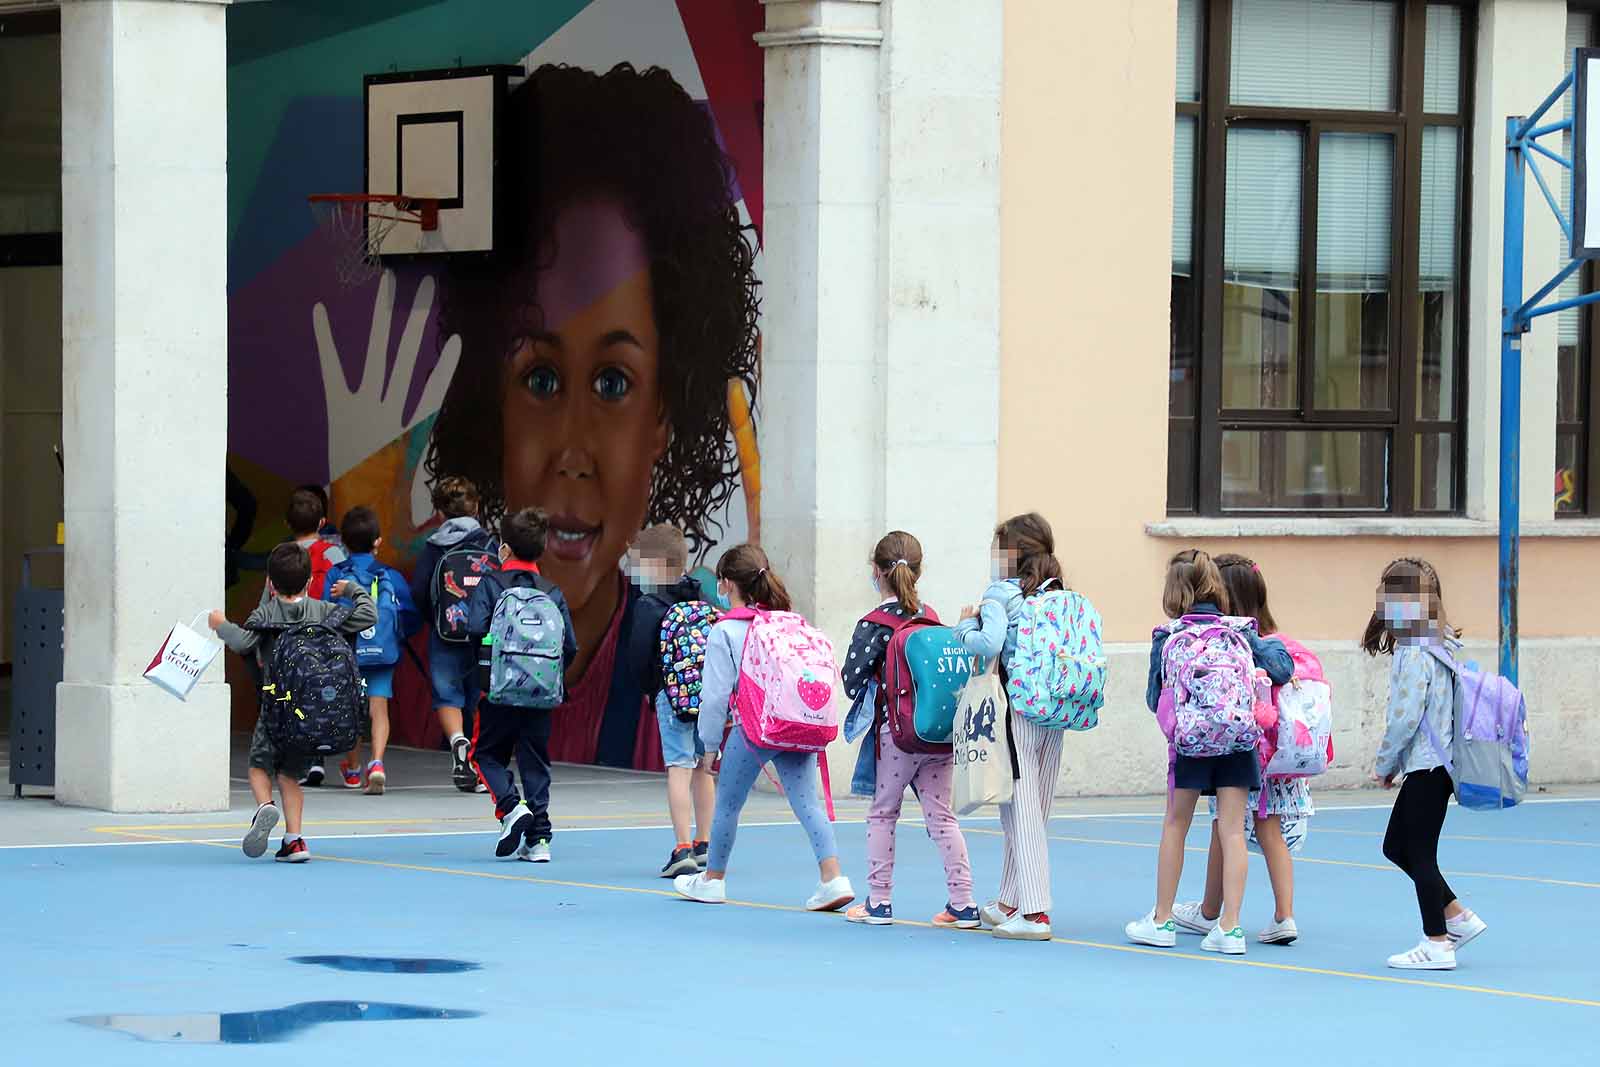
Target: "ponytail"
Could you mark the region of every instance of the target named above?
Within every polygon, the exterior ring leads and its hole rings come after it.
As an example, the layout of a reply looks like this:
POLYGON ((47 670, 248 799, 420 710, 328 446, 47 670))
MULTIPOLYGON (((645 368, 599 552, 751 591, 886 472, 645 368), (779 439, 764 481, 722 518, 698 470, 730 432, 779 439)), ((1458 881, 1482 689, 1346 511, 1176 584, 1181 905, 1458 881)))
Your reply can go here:
POLYGON ((1015 564, 1013 575, 1020 583, 1023 597, 1032 596, 1053 580, 1065 588, 1066 584, 1061 566, 1055 555, 1054 534, 1047 520, 1036 512, 1016 516, 999 525, 995 531, 995 537, 1001 550, 1014 554, 1015 564))
POLYGON ((922 547, 914 536, 904 531, 892 531, 880 540, 874 550, 871 561, 882 575, 888 592, 894 595, 902 612, 909 616, 918 614, 922 607, 916 585, 921 575, 923 558, 922 547))
POLYGON ((752 544, 742 544, 726 551, 717 564, 716 577, 731 583, 738 589, 740 597, 748 604, 757 605, 773 611, 793 611, 792 600, 782 580, 771 569, 769 559, 760 547, 752 544))

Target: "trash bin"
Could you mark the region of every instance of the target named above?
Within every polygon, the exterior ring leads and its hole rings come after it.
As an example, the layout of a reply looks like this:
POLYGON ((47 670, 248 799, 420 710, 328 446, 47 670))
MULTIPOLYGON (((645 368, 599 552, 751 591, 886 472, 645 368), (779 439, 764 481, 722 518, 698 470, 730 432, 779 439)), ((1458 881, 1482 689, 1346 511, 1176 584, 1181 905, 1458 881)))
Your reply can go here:
POLYGON ((63 555, 63 548, 55 547, 23 553, 21 563, 21 582, 15 598, 13 638, 13 670, 11 696, 10 779, 16 796, 21 797, 23 786, 54 787, 56 736, 56 690, 64 675, 64 589, 35 586, 32 565, 34 557, 63 555))

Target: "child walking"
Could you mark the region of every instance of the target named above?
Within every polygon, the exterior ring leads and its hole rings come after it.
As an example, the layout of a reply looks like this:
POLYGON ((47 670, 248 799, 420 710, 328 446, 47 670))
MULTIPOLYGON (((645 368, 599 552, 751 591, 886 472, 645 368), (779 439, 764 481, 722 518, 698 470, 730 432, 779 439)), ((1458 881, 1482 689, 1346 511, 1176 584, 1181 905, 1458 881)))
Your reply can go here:
POLYGON ((1454 736, 1454 675, 1433 653, 1456 654, 1460 647, 1457 633, 1450 627, 1442 601, 1442 587, 1434 567, 1420 559, 1398 559, 1385 568, 1377 588, 1377 605, 1363 635, 1362 646, 1370 655, 1392 654, 1385 734, 1378 750, 1373 778, 1387 789, 1403 778, 1383 842, 1383 855, 1413 879, 1425 936, 1414 949, 1388 957, 1388 967, 1409 970, 1450 970, 1456 968, 1456 951, 1482 934, 1488 925, 1460 902, 1438 868, 1437 849, 1454 783, 1430 737, 1448 749, 1454 736))
POLYGON ((688 548, 685 534, 675 526, 660 523, 641 531, 629 553, 629 565, 643 594, 635 608, 627 643, 628 658, 642 693, 655 712, 666 768, 669 815, 674 834, 674 847, 659 874, 673 878, 703 870, 709 848, 710 827, 715 801, 715 779, 695 722, 680 719, 670 704, 663 677, 663 622, 670 607, 704 600, 699 582, 686 574, 688 548))
MULTIPOLYGON (((1267 795, 1263 816, 1260 789, 1249 793, 1247 818, 1253 820, 1256 838, 1268 870, 1275 906, 1273 921, 1258 934, 1257 940, 1264 944, 1290 945, 1300 937, 1294 914, 1294 868, 1290 849, 1283 828, 1307 821, 1315 811, 1307 778, 1267 777, 1262 786, 1267 795)), ((1215 557, 1233 616, 1254 619, 1261 637, 1277 637, 1290 650, 1290 641, 1282 636, 1268 605, 1266 581, 1255 562, 1239 554, 1226 554, 1215 557)), ((1173 909, 1173 918, 1180 929, 1207 936, 1218 925, 1224 896, 1222 844, 1217 828, 1216 800, 1212 797, 1212 830, 1203 901, 1179 903, 1173 909)))
POLYGON ((473 482, 461 477, 445 477, 432 488, 432 505, 443 521, 420 550, 408 588, 421 618, 433 621, 428 637, 428 674, 434 709, 452 755, 452 783, 463 792, 481 792, 487 789, 470 766, 468 731, 464 715, 476 707, 478 695, 476 651, 465 633, 466 601, 484 573, 499 565, 493 536, 479 523, 479 493, 473 482), (440 566, 446 557, 462 560, 463 566, 446 573, 440 566), (459 581, 454 571, 463 572, 459 581))
MULTIPOLYGON (((972 878, 967 846, 951 804, 954 753, 906 752, 896 744, 883 701, 879 700, 874 717, 874 728, 862 744, 876 744, 876 783, 867 823, 868 879, 869 893, 866 902, 850 909, 845 916, 850 922, 881 926, 892 923, 892 897, 896 829, 907 785, 912 787, 922 807, 927 833, 941 852, 949 896, 945 908, 931 920, 934 926, 974 929, 981 924, 972 892, 972 878)), ((884 536, 875 547, 870 560, 872 588, 882 599, 876 611, 858 622, 847 657, 844 682, 846 695, 853 700, 876 677, 882 694, 886 650, 895 630, 882 618, 913 619, 925 610, 917 591, 923 560, 922 545, 912 534, 897 530, 884 536)))
MULTIPOLYGON (((387 654, 370 659, 359 643, 357 655, 368 698, 371 734, 372 758, 365 768, 364 793, 381 796, 387 787, 384 757, 390 731, 388 704, 394 695, 393 677, 401 652, 398 646, 418 630, 421 620, 411 599, 409 584, 401 573, 377 561, 375 551, 383 543, 377 515, 370 507, 357 506, 346 513, 340 525, 341 540, 350 557, 328 571, 329 584, 347 581, 371 590, 380 617, 375 630, 380 636, 386 632, 395 645, 387 654)), ((363 788, 359 739, 340 767, 346 787, 363 788)), ((331 599, 335 597, 330 587, 324 594, 331 599)), ((363 640, 375 635, 363 634, 363 640)))
MULTIPOLYGON (((211 611, 208 624, 233 652, 254 657, 259 671, 266 672, 279 633, 303 622, 322 622, 335 612, 334 604, 310 597, 307 589, 312 577, 312 558, 303 546, 292 542, 274 547, 267 560, 268 600, 252 612, 243 628, 229 623, 221 610, 211 611)), ((268 734, 265 716, 259 715, 248 748, 248 781, 257 806, 241 848, 250 859, 264 855, 270 833, 282 816, 286 827, 276 861, 297 863, 311 858, 301 832, 305 796, 300 784, 310 758, 304 753, 281 751, 268 734), (272 784, 276 777, 283 809, 273 803, 272 784)), ((334 586, 335 595, 349 598, 354 606, 342 624, 342 631, 350 637, 375 624, 377 612, 366 589, 347 581, 334 586)))
MULTIPOLYGON (((285 512, 285 521, 293 542, 306 549, 311 559, 311 577, 307 594, 314 599, 324 599, 327 576, 332 567, 346 560, 346 554, 339 545, 324 538, 320 532, 326 519, 327 501, 320 488, 308 485, 296 488, 291 494, 285 512)), ((314 759, 308 766, 300 785, 320 788, 325 778, 325 768, 321 759, 314 759)), ((270 589, 264 585, 260 604, 264 606, 270 598, 270 589)))
MULTIPOLYGON (((1223 888, 1219 923, 1206 934, 1202 949, 1234 955, 1246 953, 1246 940, 1238 920, 1247 874, 1245 819, 1249 792, 1262 786, 1254 744, 1215 756, 1186 755, 1174 749, 1170 758, 1171 789, 1168 800, 1159 850, 1155 907, 1146 916, 1125 925, 1125 934, 1131 942, 1158 947, 1175 946, 1177 925, 1173 918, 1174 902, 1183 867, 1185 842, 1200 796, 1216 796, 1223 888)), ((1238 634, 1247 642, 1254 666, 1265 671, 1274 685, 1286 684, 1293 675, 1293 662, 1280 640, 1258 636, 1253 620, 1228 616, 1230 601, 1218 569, 1208 553, 1193 549, 1178 552, 1169 563, 1163 594, 1163 608, 1170 621, 1154 632, 1147 685, 1147 706, 1161 718, 1164 690, 1175 691, 1179 667, 1170 651, 1180 646, 1172 638, 1192 633, 1181 645, 1225 669, 1229 640, 1217 633, 1219 626, 1238 634)), ((1239 695, 1216 689, 1189 692, 1185 700, 1229 700, 1226 710, 1237 710, 1239 695)), ((1254 730, 1248 670, 1235 671, 1236 682, 1243 686, 1243 715, 1250 717, 1249 730, 1254 730)))
MULTIPOLYGON (((993 928, 993 935, 1002 939, 1047 940, 1051 937, 1050 910, 1052 906, 1047 831, 1061 759, 1063 732, 1034 725, 1009 708, 1004 722, 1010 741, 1016 783, 1012 802, 999 805, 1003 839, 1003 863, 998 898, 980 908, 981 919, 993 928)), ((1053 530, 1041 515, 1032 513, 1011 517, 996 528, 992 549, 992 581, 979 605, 964 608, 954 632, 968 651, 988 659, 999 656, 1003 674, 1016 651, 1018 622, 1026 599, 1053 587, 1064 587, 1062 567, 1054 554, 1053 530)))
MULTIPOLYGON (((810 911, 836 911, 855 899, 850 881, 841 873, 834 831, 818 789, 818 765, 816 753, 762 748, 747 740, 737 718, 724 736, 751 626, 749 617, 719 620, 708 638, 698 723, 701 740, 706 752, 723 751, 706 870, 677 876, 673 885, 682 896, 701 903, 718 904, 726 901, 725 878, 736 835, 739 816, 763 764, 771 763, 777 772, 788 803, 808 836, 819 868, 819 883, 804 906, 810 911)), ((738 614, 748 607, 767 612, 793 612, 789 594, 761 547, 745 544, 726 551, 717 564, 718 591, 738 614)))
POLYGON ((543 510, 526 507, 502 521, 501 567, 483 576, 468 600, 468 629, 475 647, 482 649, 488 637, 488 670, 479 676, 482 693, 469 755, 475 772, 486 784, 502 829, 495 849, 497 858, 515 857, 531 862, 550 862, 552 826, 549 814, 550 771, 549 744, 553 710, 564 698, 563 675, 578 653, 569 607, 559 587, 538 573, 537 563, 544 553, 550 526, 543 510), (509 766, 514 753, 523 790, 518 793, 509 766))

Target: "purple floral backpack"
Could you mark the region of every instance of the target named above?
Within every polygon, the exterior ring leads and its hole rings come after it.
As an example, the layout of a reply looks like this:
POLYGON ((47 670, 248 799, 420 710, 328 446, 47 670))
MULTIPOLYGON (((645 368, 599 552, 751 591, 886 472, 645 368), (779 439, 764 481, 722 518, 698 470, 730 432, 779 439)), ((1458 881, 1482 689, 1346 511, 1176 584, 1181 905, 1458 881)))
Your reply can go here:
POLYGON ((1262 735, 1254 714, 1253 659, 1246 632, 1254 630, 1254 619, 1203 615, 1182 617, 1163 628, 1169 635, 1162 652, 1162 687, 1157 716, 1178 754, 1189 757, 1207 758, 1254 750, 1262 735))

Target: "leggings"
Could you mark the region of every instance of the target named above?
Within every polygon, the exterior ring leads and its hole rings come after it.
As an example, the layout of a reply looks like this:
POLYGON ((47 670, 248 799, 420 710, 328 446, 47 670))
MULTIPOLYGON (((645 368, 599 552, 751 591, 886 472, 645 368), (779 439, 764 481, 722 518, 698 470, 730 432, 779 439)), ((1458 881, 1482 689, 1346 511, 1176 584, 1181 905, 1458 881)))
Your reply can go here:
POLYGON ((816 860, 820 863, 837 855, 835 835, 818 788, 816 755, 812 753, 786 752, 756 747, 745 740, 742 730, 735 728, 724 743, 721 767, 716 786, 716 802, 707 861, 707 870, 726 871, 735 840, 739 816, 763 765, 770 762, 776 770, 791 809, 809 836, 816 860))
POLYGON ((1383 843, 1383 855, 1413 880, 1425 934, 1436 938, 1446 935, 1445 907, 1457 898, 1438 868, 1437 847, 1453 786, 1449 773, 1442 766, 1431 770, 1406 774, 1393 808, 1383 843))
MULTIPOLYGON (((896 828, 901 813, 905 788, 909 784, 914 788, 923 812, 927 833, 938 848, 943 859, 950 904, 959 910, 973 906, 971 869, 966 843, 951 805, 953 754, 906 753, 895 744, 887 723, 877 734, 880 754, 877 764, 876 790, 868 817, 867 836, 869 899, 870 903, 889 903, 892 894, 896 828)), ((873 744, 871 735, 863 743, 873 744)))

